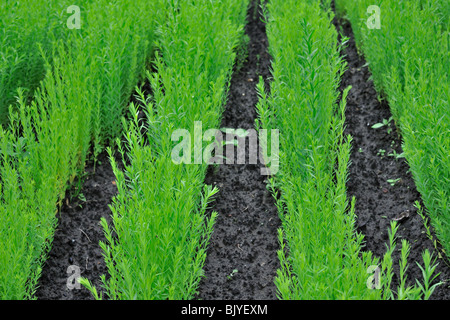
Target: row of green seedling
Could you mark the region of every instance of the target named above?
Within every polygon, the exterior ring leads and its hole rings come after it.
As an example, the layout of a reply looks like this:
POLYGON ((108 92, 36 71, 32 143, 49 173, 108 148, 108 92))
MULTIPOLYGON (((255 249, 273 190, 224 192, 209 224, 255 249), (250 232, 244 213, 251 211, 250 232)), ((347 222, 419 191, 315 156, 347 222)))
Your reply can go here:
POLYGON ((409 285, 405 275, 409 245, 406 241, 402 241, 401 280, 397 288, 391 288, 393 273, 393 262, 392 255, 396 246, 396 224, 390 225, 388 250, 381 260, 370 252, 362 250, 364 237, 355 230, 355 198, 349 202, 346 193, 347 170, 352 138, 344 135, 346 97, 350 87, 339 94, 339 86, 346 64, 340 52, 348 39, 339 44, 336 30, 331 22, 333 15, 329 7, 320 5, 318 1, 271 0, 268 6, 266 16, 270 52, 273 58, 270 96, 266 94, 262 82, 258 85, 259 97, 257 127, 269 129, 278 129, 280 133, 280 165, 278 173, 270 179, 269 185, 274 195, 282 222, 279 237, 281 248, 278 253, 281 265, 275 280, 279 299, 415 299, 429 296, 433 289, 429 284, 432 279, 430 273, 434 270, 429 253, 424 253, 426 276, 423 285, 409 285))
MULTIPOLYGON (((107 242, 100 244, 103 249, 109 276, 102 276, 103 289, 93 287, 88 279, 80 280, 99 299, 190 299, 194 296, 203 273, 203 266, 206 256, 206 249, 216 216, 215 211, 208 217, 206 210, 209 202, 218 190, 204 184, 207 165, 175 161, 172 152, 180 137, 172 136, 176 129, 193 135, 196 130, 202 135, 203 131, 219 126, 235 58, 235 49, 242 37, 248 1, 235 0, 213 1, 173 1, 167 10, 168 14, 166 23, 158 28, 157 54, 154 62, 155 72, 147 74, 153 92, 150 96, 140 93, 140 106, 131 105, 130 111, 134 121, 125 125, 125 140, 117 143, 123 156, 123 172, 110 153, 119 192, 112 202, 112 225, 102 220, 107 242), (145 114, 144 120, 138 116, 140 110, 145 114)), ((185 142, 194 149, 194 139, 186 138, 185 142)), ((182 154, 182 159, 192 159, 193 154, 182 154)), ((203 151, 203 140, 198 146, 203 151)))
POLYGON ((449 20, 450 6, 448 1, 435 0, 417 1, 353 1, 337 0, 337 7, 339 14, 351 22, 358 46, 364 54, 372 74, 376 89, 388 100, 393 117, 402 135, 405 156, 433 227, 447 256, 450 254, 450 108, 450 82, 449 77, 450 63, 449 36, 450 24, 449 20))
MULTIPOLYGON (((122 1, 118 3, 105 1, 88 2, 82 14, 81 29, 72 29, 64 41, 54 38, 48 51, 41 45, 39 54, 45 65, 45 76, 33 96, 32 102, 28 103, 24 90, 18 90, 18 106, 9 108, 10 124, 0 132, 0 299, 33 299, 42 267, 52 242, 58 208, 69 185, 83 173, 86 159, 99 153, 108 140, 113 140, 122 131, 121 118, 126 109, 132 90, 138 82, 138 77, 144 75, 146 61, 150 56, 157 21, 164 18, 163 1, 122 1)), ((49 17, 47 23, 54 23, 49 17)))

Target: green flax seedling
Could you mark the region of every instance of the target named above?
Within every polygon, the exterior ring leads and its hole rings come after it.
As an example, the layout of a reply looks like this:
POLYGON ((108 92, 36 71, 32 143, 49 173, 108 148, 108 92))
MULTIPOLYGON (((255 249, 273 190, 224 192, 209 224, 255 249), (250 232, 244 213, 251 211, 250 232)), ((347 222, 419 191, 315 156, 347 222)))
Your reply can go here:
POLYGON ((232 280, 234 276, 239 272, 237 271, 239 270, 235 269, 228 275, 227 274, 227 278, 230 282, 232 280))
POLYGON ((393 262, 392 255, 395 249, 397 240, 397 236, 396 236, 399 226, 396 221, 391 221, 389 231, 388 229, 389 239, 389 244, 385 244, 387 249, 382 261, 382 275, 381 275, 383 291, 383 299, 415 300, 424 299, 428 299, 437 286, 442 283, 431 284, 439 274, 433 275, 438 264, 431 263, 431 257, 427 249, 423 253, 424 267, 421 266, 416 262, 422 271, 423 281, 422 285, 417 278, 416 281, 413 285, 407 286, 406 272, 408 268, 408 264, 407 261, 410 250, 410 244, 404 238, 402 241, 401 254, 399 264, 399 272, 400 280, 396 291, 391 290, 391 286, 393 274, 393 262))
POLYGON ((393 157, 397 160, 401 158, 404 158, 404 152, 400 153, 397 153, 394 149, 392 152, 387 155, 393 157))
POLYGON ((425 300, 428 300, 436 288, 436 287, 444 283, 440 282, 430 285, 436 278, 439 274, 435 274, 433 277, 433 274, 438 264, 437 262, 435 265, 436 259, 432 260, 432 254, 430 254, 428 250, 424 250, 426 251, 422 255, 424 264, 423 268, 418 262, 416 262, 420 269, 421 269, 424 280, 422 285, 417 279, 417 285, 422 291, 425 300))
POLYGON ((387 181, 391 186, 395 186, 400 180, 401 182, 401 178, 396 178, 398 179, 388 179, 387 181))
POLYGON ((391 125, 392 117, 388 118, 390 119, 382 119, 384 120, 380 123, 377 123, 371 126, 374 129, 376 129, 387 126, 387 133, 390 134, 392 130, 391 125))
POLYGON ((407 263, 407 259, 410 252, 410 244, 404 239, 402 239, 401 256, 399 264, 400 283, 397 289, 397 299, 402 300, 406 299, 417 300, 420 296, 420 289, 416 287, 406 287, 406 280, 407 282, 406 272, 408 267, 407 263))

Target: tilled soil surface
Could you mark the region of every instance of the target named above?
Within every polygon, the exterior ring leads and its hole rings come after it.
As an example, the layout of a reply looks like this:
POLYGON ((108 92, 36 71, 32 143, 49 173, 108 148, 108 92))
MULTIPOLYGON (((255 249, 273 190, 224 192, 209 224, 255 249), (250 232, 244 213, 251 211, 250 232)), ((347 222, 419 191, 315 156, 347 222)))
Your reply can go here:
MULTIPOLYGON (((279 246, 277 238, 277 230, 281 224, 271 193, 266 188, 266 176, 261 174, 262 165, 258 159, 258 164, 223 164, 216 169, 209 167, 205 183, 218 187, 220 191, 211 205, 212 210, 219 212, 208 250, 205 266, 205 276, 200 285, 197 299, 208 300, 220 299, 229 300, 244 300, 253 299, 264 300, 277 298, 274 280, 279 263, 277 253, 279 246)), ((267 50, 268 43, 264 23, 261 19, 259 1, 252 1, 248 10, 248 23, 245 30, 250 39, 248 47, 248 59, 232 76, 230 88, 221 126, 227 128, 253 129, 256 116, 255 106, 258 101, 256 86, 259 76, 263 76, 267 88, 270 74, 270 57, 267 50)), ((248 156, 248 144, 245 152, 248 156)))
POLYGON ((53 243, 46 262, 43 269, 36 295, 37 299, 50 300, 93 300, 91 293, 83 286, 74 286, 77 269, 80 275, 90 280, 99 290, 101 286, 100 275, 107 274, 107 270, 100 246, 98 241, 105 241, 103 230, 99 223, 102 216, 111 222, 111 211, 108 206, 117 192, 117 188, 114 181, 115 177, 108 157, 105 153, 99 156, 100 163, 96 165, 95 174, 93 162, 88 164, 86 170, 87 176, 81 191, 82 196, 76 197, 70 200, 73 190, 69 191, 58 216, 58 226, 55 233, 53 243))
MULTIPOLYGON (((423 220, 414 206, 414 201, 420 201, 423 207, 420 194, 417 190, 405 158, 396 159, 392 154, 402 154, 401 138, 393 120, 391 124, 389 134, 387 126, 377 129, 370 128, 375 124, 391 117, 389 106, 386 100, 379 101, 373 82, 370 78, 371 74, 363 57, 359 56, 357 50, 350 22, 335 19, 334 23, 338 31, 342 28, 344 36, 349 37, 348 45, 345 51, 345 58, 348 64, 348 69, 344 74, 341 89, 352 86, 347 99, 346 120, 346 127, 345 134, 350 134, 353 138, 347 189, 348 197, 356 196, 356 205, 357 225, 358 231, 365 235, 366 244, 364 250, 370 250, 377 256, 382 257, 386 250, 385 243, 388 243, 388 231, 391 219, 399 219, 400 224, 397 234, 397 248, 401 249, 401 239, 407 239, 411 245, 411 251, 409 255, 408 277, 410 284, 414 284, 416 279, 422 282, 422 274, 416 262, 423 264, 421 253, 426 249, 434 253, 434 257, 438 255, 431 241, 427 236, 423 220), (400 179, 393 185, 389 184, 390 179, 400 179)), ((450 271, 446 260, 438 259, 439 265, 435 271, 441 273, 436 281, 447 282, 436 289, 430 299, 450 299, 449 285, 450 271)), ((399 251, 398 249, 394 261, 394 270, 397 274, 393 281, 393 288, 394 292, 398 283, 398 263, 399 251)))

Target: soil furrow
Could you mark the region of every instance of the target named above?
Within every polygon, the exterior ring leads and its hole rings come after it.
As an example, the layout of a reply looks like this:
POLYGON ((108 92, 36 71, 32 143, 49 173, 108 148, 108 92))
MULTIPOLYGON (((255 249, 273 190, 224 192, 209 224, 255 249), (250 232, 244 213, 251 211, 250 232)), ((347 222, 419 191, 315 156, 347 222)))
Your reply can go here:
POLYGON ((86 167, 86 178, 78 196, 69 196, 74 193, 74 189, 68 192, 58 215, 58 222, 51 249, 45 262, 36 295, 37 299, 50 300, 93 300, 92 294, 82 285, 75 286, 75 277, 79 275, 89 279, 97 288, 101 288, 100 276, 108 273, 103 256, 103 252, 99 245, 99 241, 105 241, 103 230, 99 223, 102 216, 111 222, 111 211, 108 206, 117 192, 117 188, 114 182, 115 178, 108 156, 105 152, 99 156, 99 162, 94 170, 94 163, 89 163, 86 167))
MULTIPOLYGON (((407 239, 411 245, 411 251, 408 258, 409 268, 407 274, 411 286, 417 278, 422 283, 423 279, 421 271, 415 262, 423 265, 422 252, 427 248, 437 257, 438 253, 432 242, 427 236, 423 220, 414 205, 415 201, 419 201, 423 207, 420 194, 417 190, 407 162, 404 158, 394 156, 402 153, 401 138, 393 120, 389 126, 373 129, 373 125, 391 117, 389 106, 385 99, 379 100, 373 82, 370 78, 371 74, 365 60, 358 54, 350 22, 335 18, 334 23, 338 31, 350 39, 344 52, 348 67, 341 84, 341 90, 350 85, 352 86, 347 98, 346 121, 345 134, 350 134, 353 138, 347 187, 348 197, 356 197, 357 230, 365 236, 365 250, 371 250, 377 257, 382 257, 386 250, 385 243, 388 243, 388 228, 391 220, 397 219, 400 225, 397 234, 397 248, 401 249, 401 239, 407 239)), ((449 283, 450 271, 444 260, 438 259, 439 265, 435 271, 441 273, 436 281, 448 281, 437 289, 430 299, 450 299, 449 283)), ((398 267, 399 249, 394 256, 394 268, 395 274, 392 288, 395 292, 398 284, 398 267)))
MULTIPOLYGON (((222 164, 217 167, 209 166, 205 182, 206 184, 217 186, 220 191, 211 205, 211 209, 219 213, 210 242, 205 265, 205 277, 200 284, 198 299, 206 300, 225 299, 223 300, 277 299, 274 281, 279 264, 277 253, 279 246, 277 238, 277 230, 281 224, 272 196, 266 187, 266 176, 261 174, 262 164, 222 164)), ((232 75, 228 99, 223 115, 221 127, 239 129, 253 129, 256 116, 255 107, 258 101, 256 86, 259 76, 263 77, 267 89, 270 75, 270 57, 268 51, 268 42, 258 0, 250 2, 245 33, 249 38, 247 59, 232 75)), ((249 150, 246 144, 246 155, 249 150)))

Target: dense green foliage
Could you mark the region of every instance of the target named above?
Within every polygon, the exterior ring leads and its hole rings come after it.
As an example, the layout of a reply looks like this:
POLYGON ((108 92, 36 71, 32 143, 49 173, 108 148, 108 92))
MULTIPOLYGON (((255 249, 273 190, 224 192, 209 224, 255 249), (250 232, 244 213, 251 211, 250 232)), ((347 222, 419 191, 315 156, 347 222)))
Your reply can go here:
MULTIPOLYGON (((57 204, 64 196, 67 187, 79 173, 83 172, 86 160, 92 145, 94 156, 100 151, 105 141, 116 137, 122 131, 121 116, 126 108, 125 102, 145 69, 145 63, 151 53, 151 46, 155 33, 155 25, 163 14, 159 13, 160 5, 157 1, 105 1, 89 3, 83 17, 81 29, 72 29, 65 40, 55 38, 51 43, 49 52, 40 51, 45 65, 46 75, 34 95, 32 102, 28 103, 22 90, 18 92, 19 100, 17 109, 10 109, 10 126, 0 131, 0 299, 32 298, 46 253, 51 245, 56 220, 57 204)), ((63 20, 65 25, 67 19, 64 15, 63 20)))
MULTIPOLYGON (((27 98, 31 97, 45 75, 44 60, 40 51, 51 52, 52 42, 59 39, 64 40, 74 31, 67 28, 66 21, 70 15, 66 10, 73 2, 68 0, 53 1, 37 0, 30 1, 4 0, 0 4, 0 124, 7 124, 8 108, 10 104, 17 106, 16 101, 17 91, 19 87, 24 89, 27 98)), ((77 1, 78 5, 84 13, 86 7, 92 0, 77 1)))
POLYGON ((356 1, 337 0, 337 8, 352 24, 356 40, 369 65, 377 90, 384 93, 389 103, 394 119, 401 131, 405 156, 410 166, 417 188, 421 195, 435 231, 443 246, 447 255, 450 255, 450 108, 450 84, 449 75, 450 65, 449 34, 449 2, 429 0, 413 1, 356 1), (365 23, 369 16, 366 12, 368 5, 378 5, 380 9, 380 29, 368 29, 365 23))
MULTIPOLYGON (((233 66, 239 67, 245 59, 248 41, 243 31, 249 0, 84 0, 77 3, 81 10, 81 29, 69 29, 67 25, 69 1, 25 1, 5 0, 0 4, 0 196, 0 299, 33 299, 45 259, 51 246, 59 207, 69 186, 84 173, 85 163, 116 142, 123 162, 117 163, 112 147, 108 149, 119 192, 111 204, 112 222, 101 221, 107 241, 101 243, 110 277, 102 276, 103 290, 109 299, 189 299, 194 297, 203 272, 206 250, 217 213, 206 216, 208 204, 219 190, 203 184, 208 163, 178 164, 173 158, 175 130, 184 130, 192 153, 183 157, 201 157, 208 141, 192 139, 192 134, 219 127, 233 66), (137 85, 146 76, 152 89, 148 96, 137 85), (127 105, 135 88, 140 105, 127 105)), ((428 298, 437 284, 432 284, 434 264, 427 250, 423 255, 424 283, 410 286, 405 277, 409 244, 402 240, 399 286, 391 289, 396 225, 392 223, 386 253, 381 260, 362 250, 363 236, 355 231, 354 198, 349 204, 345 187, 352 138, 343 136, 345 101, 348 89, 339 95, 340 79, 346 67, 331 19, 330 0, 320 1, 270 0, 267 29, 273 61, 273 80, 269 96, 260 81, 257 129, 277 129, 280 133, 279 172, 270 180, 283 225, 279 232, 281 268, 275 280, 280 299, 405 299, 428 298), (368 289, 368 278, 376 266, 380 266, 381 290, 368 289)), ((364 26, 367 6, 379 2, 339 0, 338 7, 354 24, 356 38, 369 63, 377 88, 385 92, 404 138, 405 153, 433 224, 448 253, 450 248, 449 207, 449 100, 448 1, 383 1, 381 29, 369 30, 364 26)), ((80 281, 100 300, 102 294, 86 279, 80 281)))

